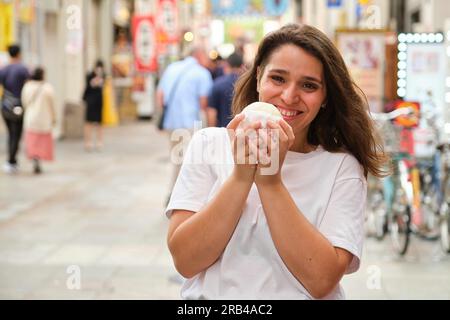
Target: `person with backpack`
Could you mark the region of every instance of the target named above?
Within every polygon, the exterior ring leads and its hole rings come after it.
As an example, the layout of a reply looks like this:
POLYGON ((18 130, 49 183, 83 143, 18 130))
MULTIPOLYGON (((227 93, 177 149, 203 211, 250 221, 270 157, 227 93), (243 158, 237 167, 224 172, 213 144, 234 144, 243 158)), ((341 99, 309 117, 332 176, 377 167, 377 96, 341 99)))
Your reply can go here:
POLYGON ((8 174, 13 174, 17 173, 18 169, 17 154, 23 129, 23 108, 20 99, 23 86, 30 76, 29 72, 25 65, 21 62, 21 50, 19 45, 12 45, 8 47, 8 52, 10 56, 10 62, 7 66, 0 70, 0 84, 3 88, 3 92, 1 102, 1 111, 8 133, 7 139, 8 149, 8 159, 3 168, 4 172, 8 174))

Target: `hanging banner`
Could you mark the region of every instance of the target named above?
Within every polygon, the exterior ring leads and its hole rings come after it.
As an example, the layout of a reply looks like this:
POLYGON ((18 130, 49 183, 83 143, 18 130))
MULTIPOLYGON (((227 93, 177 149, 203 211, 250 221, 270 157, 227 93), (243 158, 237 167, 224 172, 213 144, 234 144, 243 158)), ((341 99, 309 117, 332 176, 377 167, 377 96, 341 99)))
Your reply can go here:
POLYGON ((341 8, 342 6, 342 0, 327 0, 327 7, 330 8, 341 8))
POLYGON ((249 17, 255 16, 259 17, 268 16, 275 16, 277 17, 283 15, 287 11, 289 4, 289 0, 243 0, 239 1, 221 0, 212 0, 210 3, 212 10, 213 16, 244 16, 249 17))
MULTIPOLYGON (((5 52, 10 44, 14 42, 13 27, 13 5, 10 3, 4 3, 0 1, 0 52, 5 52)), ((0 67, 2 63, 0 60, 0 67)))
POLYGON ((288 8, 289 2, 288 0, 266 0, 264 1, 266 14, 272 16, 280 16, 284 14, 288 8))
POLYGON ((221 0, 212 0, 211 2, 213 15, 219 16, 234 15, 240 15, 244 14, 248 6, 248 0, 237 1, 221 0))
POLYGON ((171 43, 177 43, 179 40, 178 24, 177 5, 175 0, 159 0, 158 2, 156 19, 157 31, 158 36, 157 37, 158 43, 162 43, 166 44, 171 43))
POLYGON ((138 72, 154 72, 157 70, 156 47, 156 32, 153 17, 151 16, 134 16, 132 22, 133 44, 133 48, 135 59, 135 67, 138 72))
POLYGON ((33 23, 35 14, 34 9, 35 5, 35 1, 33 0, 22 0, 18 2, 17 1, 17 6, 18 18, 21 23, 25 24, 29 24, 33 23))

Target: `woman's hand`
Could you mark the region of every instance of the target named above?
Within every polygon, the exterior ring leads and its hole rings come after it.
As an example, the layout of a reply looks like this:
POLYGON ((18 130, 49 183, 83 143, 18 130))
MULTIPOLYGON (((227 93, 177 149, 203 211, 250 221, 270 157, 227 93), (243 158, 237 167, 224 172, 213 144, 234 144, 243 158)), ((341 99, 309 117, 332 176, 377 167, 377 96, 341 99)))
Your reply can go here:
POLYGON ((277 123, 270 121, 267 122, 267 129, 259 130, 258 138, 258 164, 257 171, 255 175, 255 182, 257 185, 266 184, 274 184, 281 183, 281 171, 287 152, 293 144, 295 139, 295 136, 292 129, 288 123, 283 120, 279 120, 277 123))
POLYGON ((232 174, 237 180, 253 183, 257 167, 257 156, 258 152, 257 147, 257 131, 261 128, 261 124, 259 121, 240 127, 239 126, 246 116, 243 114, 239 114, 231 121, 227 127, 228 133, 231 140, 232 150, 235 166, 232 174))

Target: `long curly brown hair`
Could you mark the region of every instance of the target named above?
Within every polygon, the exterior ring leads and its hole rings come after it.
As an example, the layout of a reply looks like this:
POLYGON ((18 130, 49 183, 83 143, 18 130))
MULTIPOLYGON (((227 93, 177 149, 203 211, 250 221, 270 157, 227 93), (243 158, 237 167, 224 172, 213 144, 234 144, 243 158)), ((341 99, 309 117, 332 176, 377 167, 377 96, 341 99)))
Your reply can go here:
POLYGON ((369 115, 369 110, 367 100, 363 92, 353 81, 342 57, 338 50, 325 34, 313 27, 306 25, 289 24, 267 35, 260 44, 252 67, 245 72, 236 83, 232 106, 234 116, 238 114, 249 104, 258 100, 257 83, 257 70, 259 66, 263 72, 272 53, 277 49, 286 44, 293 44, 301 48, 321 61, 327 90, 326 107, 320 111, 309 127, 307 138, 309 144, 320 145, 329 152, 349 152, 357 159, 364 169, 365 176, 369 173, 378 177, 386 176, 389 172, 384 165, 389 163, 389 158, 385 152, 382 140, 376 130, 375 125, 369 115))

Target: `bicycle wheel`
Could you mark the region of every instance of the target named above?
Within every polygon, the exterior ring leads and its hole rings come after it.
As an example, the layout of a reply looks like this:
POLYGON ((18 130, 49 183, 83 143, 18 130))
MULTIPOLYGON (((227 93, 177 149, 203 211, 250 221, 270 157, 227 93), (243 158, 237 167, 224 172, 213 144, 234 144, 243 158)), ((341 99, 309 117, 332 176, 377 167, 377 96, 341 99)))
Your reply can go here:
POLYGON ((449 203, 445 201, 444 201, 441 206, 440 213, 440 237, 442 249, 447 253, 450 253, 450 216, 449 203))
POLYGON ((429 176, 425 176, 424 183, 422 192, 421 197, 421 206, 423 218, 422 228, 418 230, 418 234, 423 238, 429 240, 437 240, 439 237, 440 220, 439 213, 440 209, 439 200, 439 195, 435 185, 433 185, 431 180, 431 176, 427 175, 429 176))
POLYGON ((407 251, 409 243, 410 233, 411 232, 410 227, 411 207, 408 202, 405 190, 403 188, 399 187, 396 191, 394 196, 392 208, 389 221, 389 229, 394 249, 399 255, 404 255, 407 251))

